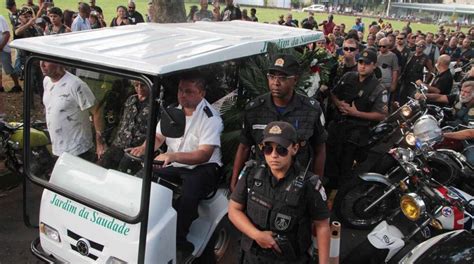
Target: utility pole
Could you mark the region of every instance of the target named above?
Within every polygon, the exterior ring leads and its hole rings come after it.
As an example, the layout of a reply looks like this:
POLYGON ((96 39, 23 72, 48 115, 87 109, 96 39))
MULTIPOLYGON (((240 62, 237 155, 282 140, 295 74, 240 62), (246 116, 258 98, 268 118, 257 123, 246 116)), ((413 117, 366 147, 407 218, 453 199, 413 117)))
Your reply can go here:
POLYGON ((391 0, 388 0, 387 8, 386 13, 386 17, 389 17, 390 6, 391 4, 391 0))

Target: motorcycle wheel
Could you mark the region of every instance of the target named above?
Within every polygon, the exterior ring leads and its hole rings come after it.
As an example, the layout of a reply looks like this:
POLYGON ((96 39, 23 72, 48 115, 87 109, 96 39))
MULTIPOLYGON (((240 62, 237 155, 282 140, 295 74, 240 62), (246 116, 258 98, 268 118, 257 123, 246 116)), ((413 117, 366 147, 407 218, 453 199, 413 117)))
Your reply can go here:
POLYGON ((232 229, 232 225, 229 220, 227 214, 220 222, 216 228, 206 247, 200 257, 194 260, 193 263, 198 264, 210 264, 219 262, 224 261, 229 259, 230 251, 229 244, 230 246, 233 231, 232 229))
POLYGON ((373 228, 381 221, 385 218, 386 214, 392 209, 397 207, 396 201, 398 201, 395 196, 397 194, 392 194, 387 197, 378 203, 377 205, 367 212, 364 212, 365 207, 366 208, 383 194, 387 186, 381 183, 372 181, 365 181, 357 177, 357 178, 342 187, 337 193, 334 204, 336 214, 343 223, 351 228, 364 230, 373 228))

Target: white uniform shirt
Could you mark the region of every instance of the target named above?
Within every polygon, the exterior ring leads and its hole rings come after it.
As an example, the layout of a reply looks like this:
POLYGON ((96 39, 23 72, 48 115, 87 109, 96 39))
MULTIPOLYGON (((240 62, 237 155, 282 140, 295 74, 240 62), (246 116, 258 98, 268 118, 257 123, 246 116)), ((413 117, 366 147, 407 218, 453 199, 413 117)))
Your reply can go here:
MULTIPOLYGON (((220 145, 220 137, 223 130, 223 123, 219 112, 212 107, 204 98, 198 105, 192 116, 186 117, 186 125, 183 137, 179 138, 166 138, 166 143, 168 147, 168 152, 189 152, 197 150, 200 145, 210 145, 215 146, 213 153, 208 162, 202 164, 212 163, 216 163, 222 166, 222 155, 220 145), (209 117, 203 109, 207 106, 212 113, 212 117, 209 117)), ((170 165, 177 167, 185 167, 191 169, 198 165, 188 165, 175 162, 170 165)), ((158 123, 156 132, 162 135, 160 123, 158 123)))
POLYGON ((45 77, 43 82, 44 88, 43 103, 46 110, 46 120, 48 129, 51 137, 53 154, 58 156, 65 152, 74 155, 78 155, 87 151, 93 147, 92 127, 90 122, 88 109, 92 107, 95 103, 95 97, 88 86, 82 80, 67 71, 66 74, 58 81, 53 83, 50 77, 45 77))
MULTIPOLYGON (((10 31, 10 28, 7 23, 4 17, 0 15, 0 42, 2 42, 4 37, 4 33, 10 31)), ((5 52, 10 53, 11 51, 8 42, 4 47, 2 51, 5 52)))

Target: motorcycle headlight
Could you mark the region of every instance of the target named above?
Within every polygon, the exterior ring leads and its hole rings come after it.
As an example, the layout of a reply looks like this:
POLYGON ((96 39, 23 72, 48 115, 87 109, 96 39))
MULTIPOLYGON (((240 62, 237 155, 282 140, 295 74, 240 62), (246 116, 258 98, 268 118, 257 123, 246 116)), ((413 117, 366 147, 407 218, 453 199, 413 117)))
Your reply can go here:
POLYGON ((400 203, 400 207, 404 215, 410 220, 415 221, 419 219, 421 215, 425 213, 426 207, 424 201, 417 194, 413 193, 409 193, 407 194, 402 196, 401 199, 400 203))
POLYGON ((412 111, 411 107, 407 105, 406 105, 402 107, 401 110, 401 114, 405 117, 409 117, 411 115, 412 111))
POLYGON ((405 136, 405 140, 407 144, 411 146, 415 146, 416 142, 416 138, 413 133, 409 133, 405 136))

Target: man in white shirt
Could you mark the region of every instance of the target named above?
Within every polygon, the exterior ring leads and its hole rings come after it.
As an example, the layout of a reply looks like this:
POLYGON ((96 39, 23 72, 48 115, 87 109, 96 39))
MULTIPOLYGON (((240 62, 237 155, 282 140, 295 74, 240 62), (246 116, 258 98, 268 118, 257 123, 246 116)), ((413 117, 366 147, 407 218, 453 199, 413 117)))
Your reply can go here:
MULTIPOLYGON (((155 142, 155 151, 165 142, 168 147, 168 151, 154 158, 164 162, 162 168, 155 170, 154 175, 165 181, 181 184, 182 188, 182 195, 176 208, 178 213, 177 228, 177 249, 189 253, 193 252, 193 245, 185 239, 193 220, 198 217, 198 205, 200 200, 204 198, 216 187, 219 176, 218 172, 221 165, 220 135, 223 129, 223 123, 219 113, 204 98, 206 93, 205 88, 206 84, 204 79, 195 73, 190 73, 180 79, 178 90, 178 96, 179 107, 183 110, 186 117, 186 125, 184 135, 180 138, 167 138, 162 135, 160 123, 158 124, 155 142)), ((146 141, 143 145, 130 150, 132 155, 141 156, 145 151, 146 141)))
POLYGON ((71 28, 71 29, 74 33, 74 31, 91 30, 91 26, 89 20, 89 16, 91 12, 91 8, 90 7, 87 3, 81 2, 78 7, 79 13, 72 23, 71 28))
POLYGON ((19 83, 17 74, 14 72, 14 68, 12 66, 11 54, 11 50, 8 44, 10 37, 10 28, 7 23, 4 17, 0 15, 0 92, 4 91, 2 84, 2 67, 6 74, 10 75, 14 82, 14 86, 11 91, 22 91, 19 83))
POLYGON ((54 155, 59 156, 64 152, 81 157, 82 158, 91 161, 95 160, 94 146, 92 132, 92 127, 89 118, 90 113, 92 114, 94 127, 96 132, 96 153, 99 159, 106 149, 102 139, 103 123, 102 116, 97 106, 95 97, 88 86, 81 79, 65 70, 64 66, 54 63, 41 60, 40 65, 42 72, 45 77, 43 81, 44 88, 43 101, 45 109, 46 120, 52 143, 52 151, 54 155))

